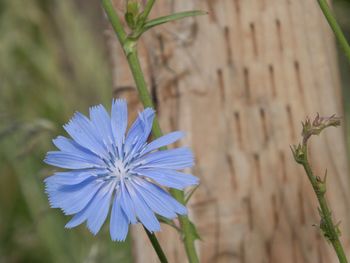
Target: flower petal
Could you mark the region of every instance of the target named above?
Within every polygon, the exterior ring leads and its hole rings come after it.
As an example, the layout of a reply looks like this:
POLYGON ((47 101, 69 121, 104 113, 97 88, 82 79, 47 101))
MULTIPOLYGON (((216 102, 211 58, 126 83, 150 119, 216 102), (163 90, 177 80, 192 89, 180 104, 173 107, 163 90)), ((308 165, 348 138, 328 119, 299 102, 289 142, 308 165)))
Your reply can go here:
POLYGON ((164 146, 171 144, 180 139, 184 136, 184 133, 180 131, 177 131, 170 133, 161 137, 160 137, 146 145, 146 147, 142 150, 142 154, 145 154, 152 151, 164 146))
POLYGON ((122 151, 122 145, 124 140, 128 122, 128 117, 127 106, 126 101, 122 99, 117 99, 119 100, 113 100, 112 102, 111 117, 111 122, 112 132, 115 140, 119 155, 119 157, 122 157, 123 152, 122 151))
POLYGON ((59 136, 53 140, 53 144, 62 152, 71 153, 77 156, 81 156, 88 160, 89 160, 93 163, 103 164, 103 162, 100 157, 99 157, 95 154, 89 150, 83 147, 74 141, 63 136, 59 136))
MULTIPOLYGON (((157 195, 158 198, 163 200, 175 213, 183 215, 187 214, 187 210, 185 206, 181 204, 176 200, 167 192, 163 189, 156 185, 152 183, 142 179, 139 179, 144 181, 143 182, 142 187, 146 189, 150 193, 154 193, 152 194, 157 195)), ((137 180, 138 183, 140 181, 138 180, 137 180)))
POLYGON ((139 113, 138 117, 129 130, 125 141, 125 153, 129 155, 130 157, 131 151, 133 151, 133 153, 137 152, 146 142, 150 134, 152 127, 154 116, 154 110, 150 108, 146 108, 143 112, 139 113))
POLYGON ((114 146, 114 139, 112 131, 111 123, 111 119, 108 113, 105 108, 101 105, 96 105, 98 106, 91 107, 90 110, 90 118, 92 123, 95 127, 98 133, 101 140, 102 141, 109 152, 113 153, 114 149, 113 144, 114 146))
POLYGON ((94 198, 94 201, 90 204, 91 208, 90 208, 92 212, 91 213, 87 220, 87 226, 91 232, 95 235, 98 233, 106 219, 109 211, 111 198, 112 196, 115 185, 115 183, 107 183, 104 187, 100 189, 94 198))
POLYGON ((186 147, 178 148, 153 152, 142 157, 135 161, 132 165, 133 167, 150 168, 158 168, 171 169, 178 170, 193 166, 193 161, 194 157, 190 149, 186 147))
POLYGON ((90 171, 90 169, 86 170, 76 170, 65 172, 58 172, 51 176, 46 178, 44 181, 47 184, 56 184, 61 186, 64 185, 75 185, 81 183, 86 180, 93 178, 91 177, 96 177, 97 175, 93 172, 94 170, 90 171))
POLYGON ((90 158, 90 156, 83 156, 72 153, 69 153, 57 151, 50 151, 52 152, 48 152, 44 160, 46 163, 54 166, 69 169, 75 169, 96 168, 104 168, 104 164, 102 160, 97 158, 90 158))
POLYGON ((142 179, 136 177, 130 182, 133 184, 135 191, 142 196, 145 201, 150 208, 156 213, 169 219, 172 219, 176 217, 176 213, 168 203, 158 195, 158 190, 153 192, 148 189, 146 184, 148 184, 148 182, 142 179))
POLYGON ((131 223, 133 224, 137 223, 136 215, 134 207, 132 201, 131 203, 131 199, 130 195, 123 182, 121 182, 120 185, 121 185, 120 189, 121 193, 121 206, 124 212, 131 223))
POLYGON ((121 196, 120 192, 115 194, 114 200, 111 213, 110 226, 110 235, 112 240, 115 241, 124 241, 126 238, 128 232, 129 224, 127 217, 123 211, 121 207, 121 196))
POLYGON ((140 168, 142 169, 137 169, 137 173, 147 177, 153 180, 159 184, 163 186, 169 187, 181 190, 189 186, 196 185, 199 183, 199 179, 196 177, 190 174, 183 173, 172 170, 164 169, 144 169, 140 168))
POLYGON ((48 193, 50 204, 52 208, 60 208, 68 215, 77 213, 84 209, 101 187, 103 183, 97 181, 93 178, 86 180, 79 184, 73 185, 61 186, 53 184, 47 183, 46 186, 46 192, 48 193))
MULTIPOLYGON (((109 203, 110 197, 109 192, 111 191, 105 190, 111 188, 111 184, 107 182, 108 183, 100 183, 100 187, 96 187, 98 191, 94 193, 93 197, 85 207, 85 208, 73 216, 73 218, 64 226, 67 228, 72 228, 77 226, 81 224, 85 221, 90 219, 90 224, 88 224, 89 230, 94 234, 96 234, 100 228, 100 224, 102 225, 105 220, 104 213, 96 225, 91 225, 91 220, 95 222, 94 216, 99 216, 97 210, 98 206, 102 206, 106 209, 106 203, 110 204, 109 203)), ((104 212, 106 211, 101 211, 104 212)))
POLYGON ((76 112, 73 117, 68 124, 64 125, 64 128, 73 139, 79 144, 83 147, 93 152, 101 157, 108 158, 108 153, 104 147, 102 142, 99 138, 97 132, 95 128, 88 118, 82 114, 78 112, 76 112))
POLYGON ((125 181, 125 185, 130 195, 132 203, 133 203, 137 216, 141 223, 151 232, 159 231, 160 229, 160 224, 155 215, 148 205, 146 203, 142 197, 135 190, 133 186, 134 185, 131 185, 129 181, 125 181))

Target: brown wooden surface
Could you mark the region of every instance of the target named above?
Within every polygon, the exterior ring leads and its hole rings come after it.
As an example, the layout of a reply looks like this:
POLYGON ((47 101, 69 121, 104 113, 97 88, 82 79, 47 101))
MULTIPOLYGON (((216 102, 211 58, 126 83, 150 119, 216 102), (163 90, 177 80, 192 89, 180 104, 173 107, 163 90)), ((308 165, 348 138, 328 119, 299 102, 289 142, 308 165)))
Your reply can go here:
MULTIPOLYGON (((316 263, 337 262, 335 255, 316 227, 311 226, 319 223, 314 194, 301 167, 294 162, 288 145, 299 142, 301 126, 300 122, 307 116, 313 117, 318 111, 321 115, 342 114, 341 96, 334 40, 315 0, 186 0, 178 1, 158 0, 152 13, 153 17, 179 11, 194 9, 209 10, 209 16, 180 21, 154 29, 144 36, 138 48, 150 88, 155 98, 162 128, 166 133, 178 129, 188 132, 181 144, 192 146, 197 160, 193 173, 201 178, 201 184, 190 204, 190 216, 196 223, 203 240, 196 245, 202 262, 231 262, 316 263)), ((348 192, 349 182, 343 130, 330 128, 319 138, 312 138, 311 159, 314 170, 321 176, 328 167, 328 197, 336 220, 342 220, 342 239, 347 245, 347 253, 350 257, 349 240, 350 235, 349 220, 350 201, 348 192)), ((132 78, 117 42, 113 36, 109 38, 114 73, 115 95, 129 98, 134 109, 139 108, 132 78)), ((179 236, 170 228, 163 225, 163 232, 158 235, 171 262, 186 262, 179 236)), ((156 257, 141 227, 134 227, 134 253, 136 262, 157 262, 156 257)), ((123 0, 114 2, 121 9, 123 0)))

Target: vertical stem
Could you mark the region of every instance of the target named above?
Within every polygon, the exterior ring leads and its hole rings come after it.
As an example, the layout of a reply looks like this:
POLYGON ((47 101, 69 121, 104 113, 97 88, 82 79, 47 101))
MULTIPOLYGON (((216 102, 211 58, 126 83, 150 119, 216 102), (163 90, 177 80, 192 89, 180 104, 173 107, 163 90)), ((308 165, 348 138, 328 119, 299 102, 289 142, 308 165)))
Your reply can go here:
MULTIPOLYGON (((348 262, 342 245, 339 239, 339 235, 337 232, 337 227, 335 226, 331 216, 331 212, 328 206, 325 196, 325 190, 320 189, 320 185, 318 181, 316 176, 314 175, 308 160, 308 155, 307 146, 306 141, 303 146, 305 150, 304 151, 304 159, 301 163, 311 183, 318 200, 322 214, 321 216, 322 218, 321 224, 325 224, 320 226, 325 233, 327 234, 327 238, 331 243, 338 257, 340 263, 346 263, 348 262)), ((325 184, 325 182, 322 183, 325 184)))
MULTIPOLYGON (((118 38, 119 41, 124 49, 126 48, 124 46, 127 42, 127 36, 122 25, 120 20, 118 16, 114 10, 111 0, 101 0, 102 5, 118 38)), ((166 263, 168 262, 164 253, 154 233, 149 232, 146 228, 144 228, 151 243, 159 259, 162 263, 166 263)))
MULTIPOLYGON (((134 77, 139 94, 140 99, 145 107, 149 107, 154 108, 154 104, 148 91, 147 86, 142 71, 138 57, 136 49, 132 50, 127 57, 129 64, 131 70, 134 77)), ((196 238, 192 232, 191 225, 188 216, 179 216, 179 220, 183 231, 184 237, 184 243, 187 255, 190 263, 195 263, 199 262, 194 243, 196 238)), ((153 135, 157 138, 163 135, 157 118, 155 117, 153 124, 152 131, 153 135)), ((184 204, 184 193, 181 191, 172 188, 171 192, 175 199, 184 204)))
POLYGON ((336 37, 345 54, 347 58, 349 63, 350 63, 350 48, 349 44, 346 39, 342 30, 336 20, 330 9, 329 4, 328 6, 327 0, 318 0, 318 2, 323 13, 326 18, 336 37))
MULTIPOLYGON (((139 60, 136 48, 136 44, 135 40, 128 39, 122 26, 120 20, 113 7, 110 0, 101 0, 103 6, 121 45, 125 53, 139 93, 139 97, 145 107, 155 108, 151 97, 148 91, 147 86, 139 60)), ((179 220, 181 225, 184 237, 184 246, 190 263, 197 263, 199 262, 194 243, 196 238, 193 233, 190 220, 187 216, 179 216, 179 220)), ((152 134, 157 138, 163 135, 158 121, 157 116, 155 116, 152 128, 152 134)), ((184 192, 174 189, 171 192, 175 199, 184 204, 184 192)), ((153 246, 157 253, 160 260, 164 254, 161 250, 159 252, 160 246, 155 246, 153 242, 156 238, 154 234, 148 233, 148 234, 153 246)), ((156 0, 149 0, 146 5, 144 13, 146 19, 155 1, 156 0)))

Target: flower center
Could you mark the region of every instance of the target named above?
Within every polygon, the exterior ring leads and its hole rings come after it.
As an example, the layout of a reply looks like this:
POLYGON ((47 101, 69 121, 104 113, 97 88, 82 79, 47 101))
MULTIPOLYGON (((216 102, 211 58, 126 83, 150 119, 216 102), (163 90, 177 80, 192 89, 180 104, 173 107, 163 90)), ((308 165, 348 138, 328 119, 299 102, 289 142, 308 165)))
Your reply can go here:
POLYGON ((112 171, 112 176, 115 176, 118 180, 128 177, 128 170, 125 166, 121 160, 117 160, 114 162, 113 173, 112 171))

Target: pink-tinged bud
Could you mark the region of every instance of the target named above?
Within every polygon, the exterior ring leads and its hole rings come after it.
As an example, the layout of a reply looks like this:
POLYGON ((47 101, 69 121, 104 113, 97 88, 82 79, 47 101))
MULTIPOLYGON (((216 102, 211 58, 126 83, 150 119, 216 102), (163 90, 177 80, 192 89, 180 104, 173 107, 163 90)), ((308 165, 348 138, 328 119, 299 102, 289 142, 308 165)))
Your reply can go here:
POLYGON ((306 119, 306 121, 302 123, 303 128, 302 132, 303 140, 304 145, 312 135, 319 135, 322 131, 324 129, 331 126, 335 127, 340 125, 341 123, 341 118, 336 116, 335 114, 329 117, 321 117, 317 112, 315 119, 311 122, 309 118, 306 119))

